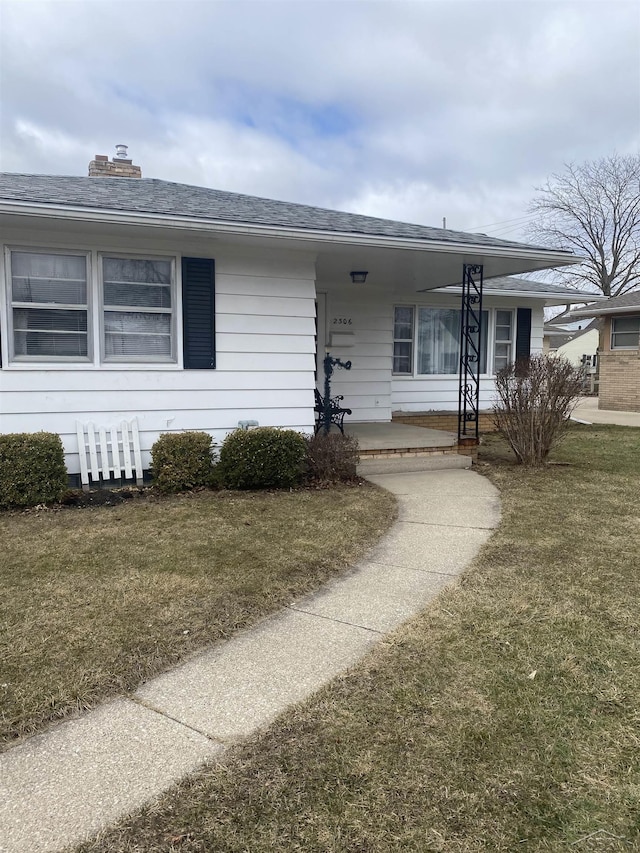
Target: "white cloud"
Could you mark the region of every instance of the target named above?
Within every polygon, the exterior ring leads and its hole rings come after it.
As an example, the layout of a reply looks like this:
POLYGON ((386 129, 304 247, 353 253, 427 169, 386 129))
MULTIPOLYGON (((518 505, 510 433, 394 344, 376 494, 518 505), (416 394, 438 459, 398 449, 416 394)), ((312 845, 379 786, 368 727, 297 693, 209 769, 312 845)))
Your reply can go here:
POLYGON ((640 24, 637 2, 548 2, 544 0, 447 2, 345 2, 341 0, 198 2, 187 0, 90 0, 38 2, 7 0, 1 3, 0 83, 3 108, 0 117, 0 160, 3 170, 82 174, 95 153, 111 154, 116 143, 125 142, 145 175, 414 221, 464 228, 506 220, 505 235, 515 240, 534 187, 566 162, 637 150, 640 143, 640 24))

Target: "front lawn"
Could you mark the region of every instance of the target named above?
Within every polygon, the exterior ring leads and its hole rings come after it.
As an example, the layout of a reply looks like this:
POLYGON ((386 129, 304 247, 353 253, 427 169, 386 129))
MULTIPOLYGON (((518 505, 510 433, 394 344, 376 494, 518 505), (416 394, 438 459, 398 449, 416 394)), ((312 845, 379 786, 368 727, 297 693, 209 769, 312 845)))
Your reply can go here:
POLYGON ((54 509, 0 514, 0 741, 5 743, 112 695, 132 688, 207 643, 223 638, 291 601, 296 596, 318 586, 347 565, 356 562, 389 525, 395 516, 395 501, 387 492, 366 485, 320 490, 263 493, 201 492, 168 498, 129 501, 117 506, 54 509))
POLYGON ((640 848, 640 430, 611 427, 575 428, 553 460, 560 463, 539 472, 515 468, 497 439, 492 438, 483 449, 480 468, 501 488, 504 521, 457 588, 445 591, 433 606, 374 650, 361 665, 279 719, 267 732, 230 752, 223 768, 210 767, 94 842, 81 846, 83 853, 154 851, 260 853, 283 851, 371 853, 513 851, 623 851, 640 848))

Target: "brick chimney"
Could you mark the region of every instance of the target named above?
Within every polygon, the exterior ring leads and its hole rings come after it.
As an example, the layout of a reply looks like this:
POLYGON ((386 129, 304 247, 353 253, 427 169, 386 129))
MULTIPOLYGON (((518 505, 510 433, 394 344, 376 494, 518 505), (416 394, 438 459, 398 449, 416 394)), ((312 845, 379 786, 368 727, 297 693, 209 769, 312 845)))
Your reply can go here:
POLYGON ((94 159, 89 164, 89 177, 109 177, 142 178, 141 167, 132 164, 132 160, 127 158, 127 146, 120 144, 116 146, 116 155, 110 162, 107 155, 96 155, 94 159))

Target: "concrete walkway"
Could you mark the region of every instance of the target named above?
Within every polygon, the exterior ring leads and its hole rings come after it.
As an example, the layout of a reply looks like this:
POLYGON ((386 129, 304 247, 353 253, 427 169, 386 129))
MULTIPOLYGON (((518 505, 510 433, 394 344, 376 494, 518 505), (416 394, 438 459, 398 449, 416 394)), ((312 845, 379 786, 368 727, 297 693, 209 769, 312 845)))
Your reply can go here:
POLYGON ((640 427, 640 412, 614 411, 598 409, 598 397, 585 397, 580 400, 576 407, 573 414, 573 418, 593 424, 610 424, 626 426, 640 427))
POLYGON ((57 850, 90 836, 157 795, 204 762, 217 759, 228 745, 266 726, 291 704, 304 700, 333 677, 354 664, 387 633, 423 608, 466 567, 499 522, 500 508, 496 489, 485 479, 470 470, 451 470, 376 475, 370 479, 397 495, 400 513, 398 522, 358 567, 318 592, 298 601, 251 629, 196 656, 183 665, 143 685, 133 696, 120 698, 28 740, 0 755, 0 852, 5 853, 43 853, 57 850))

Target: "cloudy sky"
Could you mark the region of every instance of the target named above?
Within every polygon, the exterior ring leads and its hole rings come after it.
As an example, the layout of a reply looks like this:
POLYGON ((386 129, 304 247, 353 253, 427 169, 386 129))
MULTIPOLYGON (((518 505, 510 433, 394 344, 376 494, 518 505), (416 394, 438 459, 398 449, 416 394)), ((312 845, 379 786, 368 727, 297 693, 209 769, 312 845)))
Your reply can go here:
POLYGON ((0 0, 0 168, 4 171, 83 175, 95 153, 113 155, 115 143, 125 143, 144 175, 420 223, 478 230, 512 239, 523 239, 532 189, 569 162, 640 151, 640 0, 559 0, 413 0, 287 0, 48 0, 0 0))

